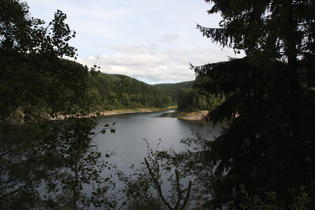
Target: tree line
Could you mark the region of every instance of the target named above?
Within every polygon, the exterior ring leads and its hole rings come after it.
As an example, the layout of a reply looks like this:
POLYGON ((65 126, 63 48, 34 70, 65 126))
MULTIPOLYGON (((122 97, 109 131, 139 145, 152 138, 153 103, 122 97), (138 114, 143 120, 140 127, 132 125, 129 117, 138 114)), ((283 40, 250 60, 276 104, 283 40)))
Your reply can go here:
POLYGON ((98 110, 115 109, 126 109, 155 107, 158 108, 165 108, 169 106, 176 105, 176 99, 171 97, 171 95, 161 88, 151 85, 145 83, 129 77, 122 75, 114 75, 106 74, 98 72, 90 73, 90 94, 94 96, 94 104, 98 110))
POLYGON ((179 90, 179 93, 177 97, 177 110, 179 111, 190 112, 194 112, 200 110, 206 110, 210 111, 213 110, 222 103, 225 99, 225 95, 218 95, 211 93, 203 91, 202 90, 197 88, 199 84, 201 84, 207 79, 205 78, 198 77, 192 82, 190 87, 184 87, 179 90))
POLYGON ((123 109, 127 108, 131 109, 136 108, 146 108, 150 107, 163 108, 170 106, 177 106, 178 111, 192 112, 200 110, 209 110, 213 109, 220 104, 224 100, 224 96, 218 97, 213 94, 203 93, 195 87, 201 79, 197 79, 196 81, 192 81, 170 84, 164 84, 150 85, 124 75, 116 75, 106 74, 99 72, 91 72, 89 82, 90 80, 90 95, 94 97, 94 105, 96 110, 102 110, 123 109))

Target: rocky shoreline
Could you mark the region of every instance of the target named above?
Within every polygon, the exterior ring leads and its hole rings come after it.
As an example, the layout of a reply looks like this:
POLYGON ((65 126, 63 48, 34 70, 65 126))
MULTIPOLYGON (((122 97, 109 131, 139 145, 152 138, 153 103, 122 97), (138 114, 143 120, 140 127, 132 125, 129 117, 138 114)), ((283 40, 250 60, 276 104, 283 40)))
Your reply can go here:
MULTIPOLYGON (((201 111, 191 112, 186 112, 176 111, 162 114, 161 117, 170 117, 177 118, 181 120, 202 120, 208 113, 208 111, 206 110, 199 110, 201 111)), ((174 107, 168 107, 170 108, 162 109, 153 108, 149 109, 145 108, 131 109, 115 110, 107 111, 101 113, 102 116, 107 116, 123 114, 134 113, 140 113, 165 111, 174 109, 174 107)))
MULTIPOLYGON (((128 109, 114 110, 110 110, 102 112, 98 112, 100 113, 96 114, 104 117, 123 114, 142 113, 161 112, 163 111, 174 110, 177 108, 175 107, 169 107, 164 109, 158 108, 146 108, 128 109)), ((181 120, 203 120, 206 115, 208 114, 208 110, 199 110, 201 111, 191 112, 184 112, 180 111, 168 112, 162 114, 161 117, 166 117, 177 118, 181 120)), ((54 117, 49 117, 50 120, 61 120, 65 118, 70 117, 70 115, 65 115, 67 116, 62 115, 58 115, 54 117)), ((91 117, 97 115, 95 114, 90 114, 85 117, 91 117)))
POLYGON ((169 113, 165 113, 161 116, 164 117, 172 117, 177 118, 183 120, 203 120, 204 118, 208 113, 208 111, 206 110, 199 110, 201 111, 191 112, 185 112, 177 111, 169 113))
POLYGON ((145 108, 129 109, 113 110, 101 112, 100 114, 103 116, 109 116, 122 114, 139 113, 145 113, 156 112, 163 111, 172 110, 175 108, 173 107, 169 107, 167 108, 162 108, 164 109, 158 108, 145 108))

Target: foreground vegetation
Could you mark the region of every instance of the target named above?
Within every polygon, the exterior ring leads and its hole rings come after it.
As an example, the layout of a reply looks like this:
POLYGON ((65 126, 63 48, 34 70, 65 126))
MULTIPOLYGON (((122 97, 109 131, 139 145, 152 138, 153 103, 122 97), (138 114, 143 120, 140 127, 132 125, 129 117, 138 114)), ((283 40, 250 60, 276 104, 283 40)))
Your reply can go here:
POLYGON ((244 58, 200 66, 190 66, 197 74, 195 90, 186 84, 169 95, 164 94, 168 86, 153 87, 124 76, 103 74, 73 61, 66 60, 65 56, 75 58, 77 50, 68 43, 76 35, 66 23, 66 15, 60 11, 56 12, 53 20, 47 24, 30 16, 26 2, 11 0, 4 0, 0 6, 0 97, 0 209, 75 209, 97 207, 105 209, 118 208, 115 196, 108 191, 116 186, 112 178, 115 171, 126 187, 120 192, 126 194, 126 208, 133 209, 182 209, 186 208, 211 209, 315 209, 314 171, 315 99, 314 89, 315 83, 315 47, 314 2, 310 1, 230 1, 214 0, 210 13, 220 12, 224 18, 219 28, 208 28, 197 25, 203 35, 222 45, 232 47, 237 51, 242 50, 247 54, 244 58), (209 119, 216 123, 226 122, 221 134, 212 141, 194 130, 194 138, 181 140, 189 148, 177 154, 174 150, 154 151, 148 146, 148 156, 144 159, 143 166, 129 178, 107 162, 112 153, 101 154, 93 142, 93 136, 115 131, 115 124, 106 124, 100 133, 92 133, 98 118, 84 118, 87 114, 106 109, 125 108, 165 107, 174 104, 177 96, 181 110, 211 109, 209 119), (164 178, 169 176, 170 191, 167 197, 162 187, 164 178), (47 120, 42 113, 54 116, 60 114, 67 116, 64 120, 47 120))
MULTIPOLYGON (((56 12, 52 21, 46 25, 42 20, 32 18, 29 13, 27 4, 21 1, 5 0, 0 3, 0 38, 0 61, 1 65, 0 78, 0 143, 0 209, 68 209, 87 208, 92 205, 96 207, 110 208, 114 207, 115 201, 106 195, 106 191, 114 186, 110 179, 110 173, 105 177, 99 175, 110 167, 106 161, 110 154, 100 154, 92 141, 94 134, 92 130, 96 124, 96 118, 81 118, 94 110, 90 105, 93 98, 89 93, 89 69, 77 63, 63 59, 63 57, 75 57, 75 49, 67 43, 76 35, 65 22, 67 16, 60 11, 56 12), (41 115, 48 112, 52 117, 58 114, 71 114, 73 116, 61 121, 50 121, 41 115), (88 184, 90 193, 83 190, 88 184)), ((102 133, 116 131, 109 125, 105 125, 102 133)))

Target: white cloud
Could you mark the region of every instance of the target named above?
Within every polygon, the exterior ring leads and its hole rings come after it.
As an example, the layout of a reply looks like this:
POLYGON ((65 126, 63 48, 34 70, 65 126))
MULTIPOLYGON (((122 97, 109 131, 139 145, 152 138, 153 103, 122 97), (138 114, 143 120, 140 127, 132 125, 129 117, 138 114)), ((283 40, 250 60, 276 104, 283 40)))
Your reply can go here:
POLYGON ((162 42, 166 42, 166 43, 175 41, 176 40, 180 37, 178 33, 168 33, 170 34, 165 34, 160 37, 159 41, 162 42))
POLYGON ((99 55, 99 58, 92 56, 86 59, 79 58, 79 62, 92 67, 97 60, 97 66, 100 66, 102 72, 112 74, 124 74, 144 81, 152 84, 170 82, 177 82, 195 80, 195 73, 190 68, 190 62, 194 65, 203 65, 203 64, 222 61, 224 57, 227 61, 227 55, 232 56, 234 55, 232 51, 223 50, 219 51, 215 50, 212 51, 207 48, 200 47, 194 49, 186 50, 178 48, 169 49, 163 52, 159 52, 150 47, 142 46, 137 51, 137 46, 121 47, 123 46, 112 46, 111 48, 122 51, 118 53, 99 55), (150 51, 150 53, 145 53, 145 51, 150 51))
POLYGON ((156 47, 158 47, 154 44, 152 44, 148 46, 143 45, 125 46, 120 45, 112 46, 108 46, 108 48, 115 52, 133 53, 137 53, 135 54, 141 53, 145 53, 152 54, 156 53, 156 47))

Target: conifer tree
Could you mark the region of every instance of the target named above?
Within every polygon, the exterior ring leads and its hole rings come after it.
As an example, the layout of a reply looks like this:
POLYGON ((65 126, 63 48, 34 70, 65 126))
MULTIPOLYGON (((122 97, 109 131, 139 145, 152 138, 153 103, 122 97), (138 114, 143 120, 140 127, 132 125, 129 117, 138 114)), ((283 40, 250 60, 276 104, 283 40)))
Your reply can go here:
POLYGON ((287 198, 288 189, 297 188, 301 185, 305 185, 309 194, 314 195, 315 162, 315 70, 314 66, 315 58, 315 2, 310 0, 263 0, 259 1, 251 0, 206 0, 207 3, 214 3, 208 14, 220 13, 223 19, 220 23, 220 28, 209 28, 197 25, 198 29, 208 38, 224 47, 232 47, 236 52, 245 51, 246 57, 239 59, 232 59, 226 62, 208 64, 201 66, 191 66, 199 77, 207 77, 207 82, 198 85, 199 89, 208 92, 226 96, 226 101, 210 113, 210 119, 216 122, 226 120, 230 122, 229 127, 214 141, 209 143, 207 159, 214 166, 211 191, 213 198, 210 205, 217 207, 221 207, 233 202, 237 207, 237 195, 243 185, 249 193, 262 196, 267 192, 276 192, 280 200, 290 202, 287 198))

